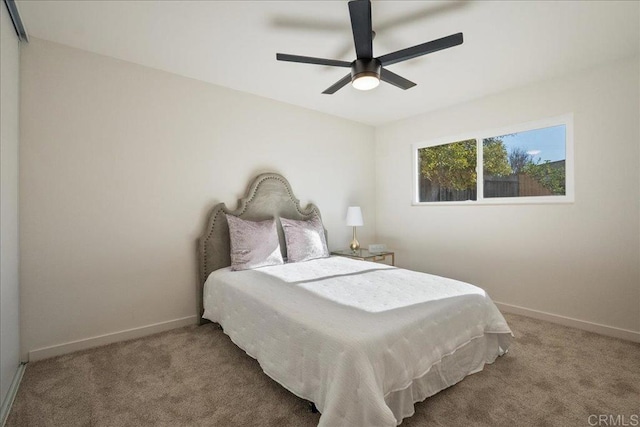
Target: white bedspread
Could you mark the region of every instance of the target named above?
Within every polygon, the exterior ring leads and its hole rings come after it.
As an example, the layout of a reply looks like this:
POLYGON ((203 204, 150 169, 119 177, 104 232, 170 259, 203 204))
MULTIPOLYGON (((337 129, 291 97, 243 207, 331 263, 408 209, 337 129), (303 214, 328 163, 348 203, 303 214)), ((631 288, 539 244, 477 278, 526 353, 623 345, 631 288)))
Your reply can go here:
POLYGON ((413 413, 413 404, 479 370, 507 350, 511 332, 505 320, 486 293, 480 288, 455 280, 342 257, 333 257, 305 262, 234 272, 227 268, 213 272, 205 283, 204 296, 205 318, 221 324, 234 343, 258 360, 264 372, 296 395, 314 402, 321 413, 320 426, 394 426, 413 413), (418 382, 427 378, 429 371, 437 373, 439 384, 426 387, 418 382), (465 359, 446 365, 446 375, 441 373, 443 362, 457 354, 465 359), (411 392, 400 397, 401 392, 411 392))

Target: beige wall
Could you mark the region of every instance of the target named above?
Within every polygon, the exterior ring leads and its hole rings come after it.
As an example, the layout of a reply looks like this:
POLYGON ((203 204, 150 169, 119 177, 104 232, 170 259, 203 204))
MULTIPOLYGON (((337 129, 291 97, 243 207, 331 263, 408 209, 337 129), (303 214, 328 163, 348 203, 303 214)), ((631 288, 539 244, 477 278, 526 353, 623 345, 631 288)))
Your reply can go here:
POLYGON ((196 261, 195 242, 202 229, 207 211, 218 201, 234 208, 252 177, 267 170, 284 174, 303 203, 310 201, 320 206, 332 249, 345 246, 350 242, 350 229, 343 224, 348 204, 361 204, 368 225, 360 231, 365 244, 374 231, 374 128, 308 110, 37 39, 22 50, 22 135, 20 153, 20 195, 23 352, 196 315, 196 261))
MULTIPOLYGON (((18 210, 18 152, 19 130, 19 42, 6 6, 3 1, 0 8, 0 126, 0 302, 0 404, 4 401, 20 362, 19 354, 20 340, 19 297, 19 277, 18 210)), ((0 411, 0 424, 2 419, 0 411)))
POLYGON ((639 171, 640 111, 639 62, 637 58, 578 74, 494 95, 455 107, 376 128, 376 222, 379 239, 398 250, 396 261, 401 266, 469 281, 483 287, 499 302, 634 332, 640 331, 640 290, 639 171), (459 206, 411 206, 411 144, 437 138, 502 127, 560 115, 574 112, 575 176, 575 203, 546 205, 459 206))

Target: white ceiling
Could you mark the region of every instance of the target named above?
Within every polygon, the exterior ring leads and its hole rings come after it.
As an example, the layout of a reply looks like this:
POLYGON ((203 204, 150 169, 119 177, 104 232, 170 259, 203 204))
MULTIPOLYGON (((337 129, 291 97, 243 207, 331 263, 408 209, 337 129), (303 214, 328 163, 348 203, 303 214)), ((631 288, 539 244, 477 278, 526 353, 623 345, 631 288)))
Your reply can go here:
POLYGON ((417 83, 417 87, 404 91, 384 83, 372 91, 362 92, 347 86, 331 96, 320 93, 347 73, 349 69, 275 61, 276 52, 352 61, 355 57, 347 1, 81 1, 18 1, 23 20, 30 36, 52 41, 361 122, 376 125, 430 111, 538 80, 640 54, 640 3, 635 1, 373 1, 374 56, 378 56, 458 32, 464 32, 464 45, 389 66, 390 70, 417 83))

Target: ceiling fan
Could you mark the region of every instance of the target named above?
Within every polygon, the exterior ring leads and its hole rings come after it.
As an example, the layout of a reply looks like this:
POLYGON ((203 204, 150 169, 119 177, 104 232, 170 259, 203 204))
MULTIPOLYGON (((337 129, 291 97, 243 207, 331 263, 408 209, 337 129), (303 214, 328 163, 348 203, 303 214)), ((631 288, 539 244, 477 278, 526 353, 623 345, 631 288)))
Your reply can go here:
POLYGON ((369 90, 378 86, 380 79, 404 90, 411 88, 416 84, 384 68, 389 65, 408 60, 420 56, 459 45, 463 43, 463 33, 458 33, 418 45, 387 54, 376 58, 373 57, 372 41, 375 34, 372 29, 371 8, 371 0, 353 0, 348 2, 355 47, 357 57, 353 62, 304 56, 276 53, 276 60, 350 68, 351 72, 321 93, 326 94, 332 94, 351 82, 353 87, 360 90, 369 90))

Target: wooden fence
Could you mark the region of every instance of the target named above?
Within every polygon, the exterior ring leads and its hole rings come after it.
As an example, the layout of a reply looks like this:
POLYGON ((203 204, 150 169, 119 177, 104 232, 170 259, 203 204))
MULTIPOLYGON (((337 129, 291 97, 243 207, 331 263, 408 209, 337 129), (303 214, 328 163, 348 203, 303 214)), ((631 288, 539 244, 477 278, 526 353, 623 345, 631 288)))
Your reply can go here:
MULTIPOLYGON (((544 196, 552 195, 552 192, 540 184, 538 181, 526 174, 513 174, 505 177, 489 176, 484 177, 484 198, 513 197, 544 196)), ((462 190, 456 190, 435 184, 425 177, 421 176, 420 180, 419 197, 419 202, 458 201, 477 200, 477 192, 475 188, 462 190)))

